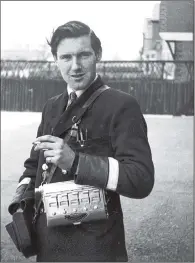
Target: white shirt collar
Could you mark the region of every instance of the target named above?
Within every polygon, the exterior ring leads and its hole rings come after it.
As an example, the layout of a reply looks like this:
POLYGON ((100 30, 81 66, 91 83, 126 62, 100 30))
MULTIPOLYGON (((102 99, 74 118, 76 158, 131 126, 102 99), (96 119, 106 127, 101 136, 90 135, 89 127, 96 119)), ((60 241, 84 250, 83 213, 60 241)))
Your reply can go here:
MULTIPOLYGON (((82 94, 86 89, 85 90, 81 90, 75 91, 75 92, 77 96, 77 98, 81 96, 82 94)), ((67 85, 67 91, 69 96, 72 91, 73 93, 73 89, 68 86, 70 85, 67 85)), ((90 85, 95 82, 98 76, 96 73, 96 76, 92 83, 90 85)))

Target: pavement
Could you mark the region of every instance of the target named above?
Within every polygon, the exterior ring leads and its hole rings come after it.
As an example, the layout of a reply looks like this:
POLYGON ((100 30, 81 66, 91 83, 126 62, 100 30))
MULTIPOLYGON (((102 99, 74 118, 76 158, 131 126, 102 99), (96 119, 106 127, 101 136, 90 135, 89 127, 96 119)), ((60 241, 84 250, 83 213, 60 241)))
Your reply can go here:
MULTIPOLYGON (((146 198, 139 200, 121 197, 121 200, 124 213, 124 219, 126 239, 126 244, 129 257, 129 262, 194 262, 193 213, 193 117, 179 117, 165 116, 162 118, 159 116, 149 116, 145 115, 148 126, 148 136, 152 151, 155 168, 155 184, 152 193, 146 198)), ((5 224, 11 221, 11 216, 7 213, 7 208, 14 194, 18 180, 24 170, 23 165, 25 159, 28 158, 32 143, 36 136, 36 131, 41 117, 41 113, 15 112, 2 112, 1 115, 1 262, 31 262, 36 261, 34 257, 27 260, 17 251, 5 230, 5 224)))

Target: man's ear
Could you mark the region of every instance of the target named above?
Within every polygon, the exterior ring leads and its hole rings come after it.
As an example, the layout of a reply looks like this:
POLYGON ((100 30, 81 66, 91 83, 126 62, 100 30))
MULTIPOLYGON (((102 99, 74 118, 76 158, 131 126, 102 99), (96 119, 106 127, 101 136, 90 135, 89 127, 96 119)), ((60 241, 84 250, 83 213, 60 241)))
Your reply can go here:
POLYGON ((96 56, 96 62, 99 62, 101 60, 102 56, 102 52, 101 51, 97 53, 96 56))

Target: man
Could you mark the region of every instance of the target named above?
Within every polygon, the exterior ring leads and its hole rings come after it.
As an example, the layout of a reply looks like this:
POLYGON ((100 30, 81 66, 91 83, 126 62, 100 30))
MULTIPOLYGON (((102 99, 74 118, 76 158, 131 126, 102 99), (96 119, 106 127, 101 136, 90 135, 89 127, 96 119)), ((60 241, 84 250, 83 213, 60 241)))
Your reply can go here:
POLYGON ((99 89, 105 84, 96 73, 96 63, 100 61, 102 53, 101 43, 93 31, 86 25, 77 21, 71 21, 57 28, 54 33, 49 44, 56 63, 67 86, 64 93, 50 99, 44 106, 41 123, 38 129, 37 137, 32 148, 30 156, 25 162, 25 170, 19 181, 20 185, 30 182, 22 199, 32 205, 32 196, 35 190, 39 188, 42 181, 42 175, 45 163, 49 164, 55 164, 57 168, 50 183, 72 180, 77 184, 92 186, 106 190, 107 202, 109 216, 107 220, 77 225, 53 227, 47 227, 45 212, 43 208, 36 221, 37 240, 38 248, 37 261, 68 262, 72 261, 79 262, 113 261, 117 262, 128 260, 126 251, 123 218, 119 195, 131 198, 144 198, 150 194, 154 183, 154 170, 150 148, 147 137, 147 126, 137 101, 130 95, 111 88, 103 92, 88 109, 79 123, 79 130, 85 138, 85 143, 84 147, 73 138, 66 143, 62 140, 70 132, 74 117, 80 113, 82 105, 99 89), (70 95, 72 91, 76 100, 72 105, 70 95))

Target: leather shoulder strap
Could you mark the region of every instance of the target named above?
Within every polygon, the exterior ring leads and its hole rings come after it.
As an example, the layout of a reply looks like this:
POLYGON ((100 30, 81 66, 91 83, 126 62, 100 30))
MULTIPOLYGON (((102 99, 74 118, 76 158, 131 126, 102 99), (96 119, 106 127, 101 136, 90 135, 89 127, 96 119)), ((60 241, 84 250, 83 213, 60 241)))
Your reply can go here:
POLYGON ((80 113, 76 116, 75 117, 75 123, 77 123, 83 116, 92 103, 105 91, 109 89, 110 87, 106 85, 103 85, 103 86, 96 90, 84 104, 79 112, 80 113))
MULTIPOLYGON (((110 87, 106 86, 108 85, 104 85, 101 87, 92 94, 90 98, 86 101, 82 107, 82 108, 79 115, 78 115, 76 119, 77 119, 76 122, 81 119, 84 114, 92 103, 105 91, 109 89, 110 87)), ((57 167, 57 166, 53 164, 50 169, 49 171, 45 171, 47 175, 45 179, 45 180, 46 183, 50 183, 57 167)), ((40 196, 37 201, 36 199, 35 206, 35 214, 33 220, 33 224, 37 223, 36 222, 37 217, 39 213, 42 200, 42 199, 40 196)), ((70 136, 69 133, 65 136, 64 141, 65 142, 67 142, 70 136)))
POLYGON ((111 87, 106 86, 108 85, 103 85, 103 86, 96 90, 91 96, 85 103, 82 108, 88 108, 96 99, 98 97, 105 91, 111 87))
MULTIPOLYGON (((110 88, 110 87, 106 86, 108 85, 104 85, 101 87, 93 93, 90 97, 85 103, 82 107, 82 109, 81 114, 76 118, 78 119, 76 120, 81 119, 81 118, 89 107, 102 93, 110 88)), ((47 180, 46 178, 47 183, 50 183, 52 179, 54 173, 57 167, 54 165, 52 165, 48 174, 47 175, 47 180)), ((69 132, 65 137, 64 140, 65 143, 69 140, 70 136, 69 132)))

